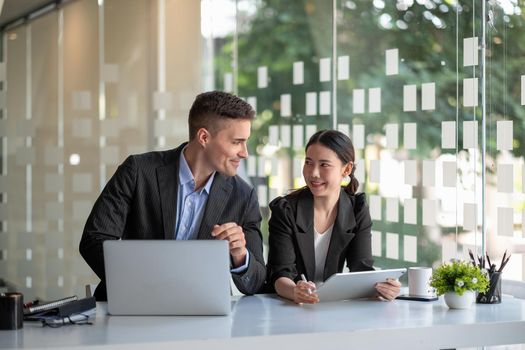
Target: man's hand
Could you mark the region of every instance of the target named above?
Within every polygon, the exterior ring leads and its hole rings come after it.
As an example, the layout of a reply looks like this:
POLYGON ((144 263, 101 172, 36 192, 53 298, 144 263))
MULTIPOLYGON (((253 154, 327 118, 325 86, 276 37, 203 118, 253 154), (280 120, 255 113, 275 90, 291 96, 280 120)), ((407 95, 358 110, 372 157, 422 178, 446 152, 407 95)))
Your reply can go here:
POLYGON ((220 225, 215 225, 212 230, 212 236, 220 240, 227 240, 229 243, 229 249, 233 262, 233 267, 235 268, 244 265, 246 258, 247 251, 245 245, 246 247, 246 242, 242 227, 233 222, 220 225))

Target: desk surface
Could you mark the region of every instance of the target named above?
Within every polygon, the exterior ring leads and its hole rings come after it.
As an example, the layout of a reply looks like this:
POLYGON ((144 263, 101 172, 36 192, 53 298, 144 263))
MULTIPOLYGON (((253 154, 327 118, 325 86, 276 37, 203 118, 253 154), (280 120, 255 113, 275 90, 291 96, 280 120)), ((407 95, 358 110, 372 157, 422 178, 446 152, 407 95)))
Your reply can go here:
POLYGON ((501 304, 493 305, 475 304, 470 310, 449 310, 441 299, 433 302, 358 300, 299 306, 272 295, 258 295, 256 296, 234 297, 232 301, 232 314, 228 316, 197 316, 187 317, 163 316, 159 317, 139 316, 107 316, 105 303, 97 303, 97 313, 93 326, 65 326, 57 329, 43 328, 38 324, 26 323, 21 331, 0 331, 0 349, 11 348, 81 348, 104 345, 110 345, 112 349, 144 348, 146 342, 148 348, 168 349, 180 344, 189 349, 207 348, 222 349, 266 349, 276 344, 280 346, 293 345, 300 341, 302 349, 318 349, 330 343, 330 348, 404 348, 435 348, 525 343, 525 301, 506 296, 501 304))

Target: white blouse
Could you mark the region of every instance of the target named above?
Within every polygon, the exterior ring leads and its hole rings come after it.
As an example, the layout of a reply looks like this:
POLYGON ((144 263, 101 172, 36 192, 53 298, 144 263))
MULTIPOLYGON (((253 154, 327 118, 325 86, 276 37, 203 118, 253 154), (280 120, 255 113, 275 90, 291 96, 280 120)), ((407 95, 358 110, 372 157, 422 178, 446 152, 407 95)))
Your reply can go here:
POLYGON ((318 233, 314 226, 314 239, 315 261, 315 277, 314 282, 316 283, 323 282, 323 279, 325 263, 333 228, 332 224, 324 233, 318 233))

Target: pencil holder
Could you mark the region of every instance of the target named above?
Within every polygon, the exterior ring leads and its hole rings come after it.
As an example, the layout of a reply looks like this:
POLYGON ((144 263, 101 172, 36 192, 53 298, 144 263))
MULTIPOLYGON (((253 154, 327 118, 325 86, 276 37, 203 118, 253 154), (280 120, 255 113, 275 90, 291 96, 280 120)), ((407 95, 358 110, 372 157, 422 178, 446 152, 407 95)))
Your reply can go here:
POLYGON ((23 327, 23 295, 20 293, 0 293, 0 330, 14 330, 19 329, 23 327))
POLYGON ((479 293, 476 300, 477 303, 490 304, 496 304, 501 303, 501 272, 493 272, 489 274, 490 283, 489 284, 489 289, 484 293, 479 293))

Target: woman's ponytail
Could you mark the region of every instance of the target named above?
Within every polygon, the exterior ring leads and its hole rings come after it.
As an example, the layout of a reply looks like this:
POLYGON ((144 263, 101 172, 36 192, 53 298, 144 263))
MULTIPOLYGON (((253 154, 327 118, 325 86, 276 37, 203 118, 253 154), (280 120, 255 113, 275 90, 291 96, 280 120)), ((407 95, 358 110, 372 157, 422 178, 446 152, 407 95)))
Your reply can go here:
POLYGON ((350 180, 348 184, 346 185, 345 190, 348 194, 353 195, 357 192, 359 185, 359 183, 357 179, 354 174, 355 172, 355 164, 352 168, 352 170, 349 176, 350 178, 350 180))

